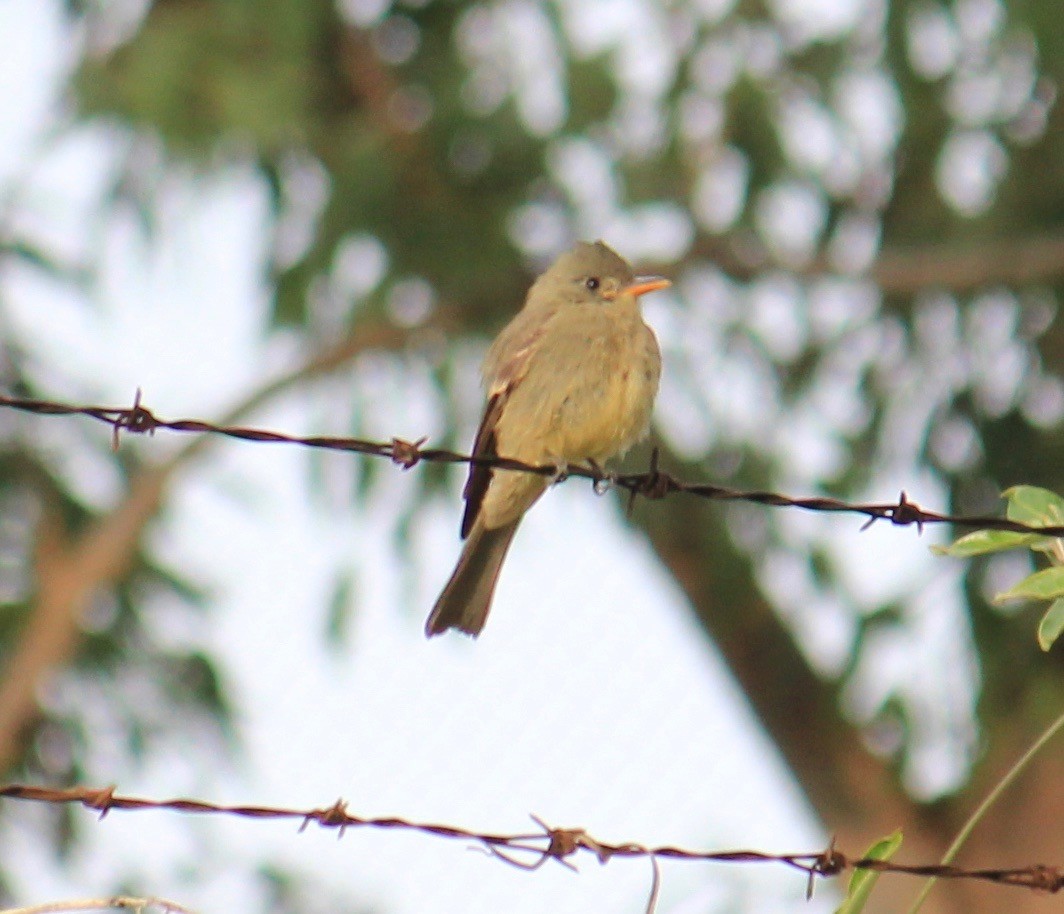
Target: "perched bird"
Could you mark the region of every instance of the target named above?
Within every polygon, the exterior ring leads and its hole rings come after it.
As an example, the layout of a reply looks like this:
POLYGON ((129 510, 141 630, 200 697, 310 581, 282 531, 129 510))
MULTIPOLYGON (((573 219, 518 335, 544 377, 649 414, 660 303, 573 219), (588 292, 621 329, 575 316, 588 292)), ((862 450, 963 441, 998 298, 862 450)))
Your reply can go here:
MULTIPOLYGON (((490 346, 482 369, 488 400, 473 448, 474 456, 504 456, 534 465, 601 464, 624 451, 646 435, 660 377, 661 359, 656 337, 641 318, 638 296, 671 285, 660 277, 636 277, 627 262, 601 242, 579 243, 557 260, 531 287, 523 307, 490 346)), ((485 624, 501 566, 521 518, 546 489, 551 479, 530 473, 472 465, 464 491, 466 505, 460 532, 466 541, 456 567, 427 620, 424 632, 430 637, 453 627, 475 637, 485 624)))

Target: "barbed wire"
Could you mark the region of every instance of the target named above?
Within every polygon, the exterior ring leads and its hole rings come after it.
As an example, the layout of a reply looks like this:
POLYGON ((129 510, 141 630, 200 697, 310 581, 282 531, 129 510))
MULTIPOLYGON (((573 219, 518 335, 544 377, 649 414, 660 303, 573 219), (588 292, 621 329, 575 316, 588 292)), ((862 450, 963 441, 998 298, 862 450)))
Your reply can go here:
POLYGON ((213 434, 249 442, 278 443, 349 452, 388 459, 407 470, 422 462, 461 463, 547 476, 559 481, 570 476, 589 479, 599 494, 614 486, 629 494, 629 509, 638 496, 656 500, 679 492, 711 500, 744 502, 775 507, 790 507, 817 512, 859 514, 868 518, 862 530, 878 521, 887 521, 897 526, 916 526, 919 532, 928 524, 947 524, 965 528, 1064 537, 1064 525, 1038 527, 998 516, 946 514, 923 508, 902 492, 896 502, 856 503, 828 497, 794 497, 769 491, 743 490, 706 483, 683 481, 659 469, 657 449, 652 454, 647 472, 615 475, 595 466, 536 465, 503 456, 475 456, 440 448, 425 448, 426 437, 412 442, 397 438, 384 442, 348 437, 294 435, 265 429, 218 424, 196 419, 167 420, 159 418, 140 402, 139 389, 131 407, 80 406, 37 399, 0 396, 0 407, 47 416, 84 416, 112 426, 112 446, 117 449, 121 433, 152 434, 159 429, 184 433, 213 434))
POLYGON ((170 914, 195 914, 192 910, 178 903, 154 896, 139 897, 118 895, 101 898, 86 898, 44 903, 0 910, 0 914, 62 914, 90 910, 101 910, 116 909, 133 911, 137 914, 143 914, 144 909, 154 907, 170 914))
POLYGON ((817 878, 835 877, 847 871, 863 870, 927 878, 975 880, 1051 893, 1064 890, 1064 867, 1036 864, 1023 867, 970 869, 946 864, 905 864, 843 853, 832 841, 826 849, 813 852, 775 854, 753 850, 698 851, 669 845, 649 846, 635 842, 611 843, 592 837, 585 829, 552 827, 533 814, 537 832, 509 834, 480 832, 451 825, 418 822, 396 817, 364 817, 351 813, 341 798, 328 807, 306 809, 253 805, 225 805, 185 798, 159 800, 116 794, 114 786, 99 788, 76 787, 58 788, 19 784, 0 786, 0 797, 53 804, 77 804, 99 813, 101 819, 113 811, 163 810, 188 814, 220 815, 257 820, 291 820, 299 823, 299 833, 314 823, 323 828, 336 830, 339 838, 350 828, 405 830, 444 839, 469 842, 509 865, 534 871, 550 860, 576 870, 571 858, 583 853, 593 855, 601 865, 615 858, 649 858, 655 870, 648 910, 652 910, 660 884, 659 860, 678 860, 729 863, 778 863, 805 874, 809 896, 817 878))

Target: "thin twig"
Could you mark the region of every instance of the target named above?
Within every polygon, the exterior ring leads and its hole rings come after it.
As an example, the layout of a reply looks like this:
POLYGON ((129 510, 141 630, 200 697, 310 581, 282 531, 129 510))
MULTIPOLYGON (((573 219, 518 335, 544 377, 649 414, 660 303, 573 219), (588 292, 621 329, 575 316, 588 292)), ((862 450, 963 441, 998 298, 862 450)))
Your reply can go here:
MULTIPOLYGON (((1049 726, 1000 780, 983 800, 965 823, 943 856, 941 863, 951 864, 977 824, 983 819, 990 808, 1027 767, 1038 752, 1064 728, 1064 715, 1061 715, 1049 726)), ((937 880, 933 877, 925 881, 908 914, 917 914, 937 880)))

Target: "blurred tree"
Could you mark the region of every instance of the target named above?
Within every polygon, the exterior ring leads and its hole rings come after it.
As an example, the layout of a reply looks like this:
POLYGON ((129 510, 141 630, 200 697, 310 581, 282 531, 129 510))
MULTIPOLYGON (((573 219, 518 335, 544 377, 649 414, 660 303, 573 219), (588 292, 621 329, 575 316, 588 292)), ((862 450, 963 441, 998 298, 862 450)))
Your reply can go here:
MULTIPOLYGON (((943 494, 957 511, 991 510, 995 492, 1018 481, 1062 491, 1064 387, 1058 374, 1064 337, 1054 319, 1064 271, 1064 129, 1057 101, 1064 51, 1053 5, 987 0, 862 0, 833 4, 673 2, 362 0, 156 0, 133 23, 85 0, 68 4, 86 44, 72 81, 78 121, 107 121, 131 143, 112 204, 133 204, 150 223, 154 185, 172 159, 205 169, 250 162, 272 191, 274 317, 324 343, 321 356, 262 396, 367 355, 431 354, 448 416, 457 414, 447 352, 439 338, 486 337, 512 313, 533 270, 576 237, 605 235, 636 263, 659 266, 677 279, 675 302, 657 314, 668 367, 655 436, 666 468, 717 482, 861 497, 903 484, 943 494), (386 264, 380 282, 351 280, 373 262, 386 264), (162 163, 144 156, 144 136, 162 143, 162 163)), ((939 855, 976 799, 1061 706, 1061 663, 1039 653, 1030 627, 988 606, 983 587, 993 562, 970 566, 963 605, 918 579, 870 593, 853 584, 854 556, 828 527, 677 498, 636 509, 635 517, 723 654, 825 823, 851 849, 902 826, 914 859, 939 855), (955 663, 936 680, 925 664, 946 642, 955 663), (897 659, 882 686, 883 657, 897 659)), ((58 726, 76 743, 77 718, 42 712, 34 689, 44 669, 74 661, 123 669, 147 659, 129 647, 138 628, 131 587, 166 584, 141 547, 144 525, 162 503, 167 476, 187 455, 152 470, 122 464, 130 495, 108 516, 97 516, 55 476, 21 424, 3 416, 1 481, 19 567, 34 564, 17 597, 33 610, 25 627, 6 626, 0 700, 0 753, 6 764, 55 771, 41 735, 58 726), (80 610, 103 587, 117 614, 104 639, 77 627, 80 610)), ((968 858, 1000 865, 1052 858, 1064 841, 1061 753, 1051 754, 977 833, 968 858)), ((1004 901, 996 889, 958 885, 936 888, 937 910, 997 911, 1004 901)), ((3 254, 60 273, 72 273, 33 237, 12 236, 3 254)), ((185 657, 198 671, 192 700, 216 714, 225 708, 206 659, 185 657)), ((23 379, 17 352, 3 362, 9 387, 23 379)), ((1010 910, 1038 910, 1038 898, 1009 895, 1010 910)), ((69 748, 60 767, 73 780, 79 750, 69 748)), ((441 474, 428 470, 420 478, 431 493, 441 474)))

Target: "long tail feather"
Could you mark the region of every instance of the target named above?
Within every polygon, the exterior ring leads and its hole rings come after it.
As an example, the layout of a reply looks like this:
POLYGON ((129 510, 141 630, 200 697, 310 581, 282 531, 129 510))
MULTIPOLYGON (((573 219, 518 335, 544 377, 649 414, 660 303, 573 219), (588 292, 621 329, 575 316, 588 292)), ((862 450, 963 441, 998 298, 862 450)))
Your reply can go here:
POLYGON ((474 637, 479 634, 485 624, 502 564, 517 528, 519 520, 506 526, 490 530, 485 529, 478 523, 474 525, 465 544, 455 569, 426 622, 425 632, 428 638, 454 627, 474 637))

